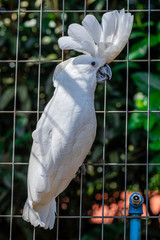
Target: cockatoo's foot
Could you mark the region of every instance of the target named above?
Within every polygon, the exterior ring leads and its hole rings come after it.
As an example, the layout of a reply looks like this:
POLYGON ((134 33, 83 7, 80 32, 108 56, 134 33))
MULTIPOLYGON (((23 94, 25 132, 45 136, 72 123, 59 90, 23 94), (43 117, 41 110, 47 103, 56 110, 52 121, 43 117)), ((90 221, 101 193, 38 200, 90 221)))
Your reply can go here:
POLYGON ((81 167, 80 167, 82 175, 85 175, 86 173, 86 167, 84 163, 82 163, 81 167))
POLYGON ((78 181, 79 181, 79 176, 78 175, 82 173, 82 175, 85 175, 86 173, 86 168, 84 162, 79 168, 75 176, 75 180, 78 181))
POLYGON ((86 168, 84 163, 82 163, 82 164, 79 168, 79 169, 76 174, 76 176, 80 174, 81 172, 83 176, 84 175, 86 174, 86 168))

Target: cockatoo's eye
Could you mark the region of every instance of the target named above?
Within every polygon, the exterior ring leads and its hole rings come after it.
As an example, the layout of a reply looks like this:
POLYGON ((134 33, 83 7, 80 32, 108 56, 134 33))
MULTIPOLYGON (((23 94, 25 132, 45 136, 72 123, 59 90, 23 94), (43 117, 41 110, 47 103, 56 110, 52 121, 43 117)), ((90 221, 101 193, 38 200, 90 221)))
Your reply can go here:
POLYGON ((97 65, 96 64, 95 61, 92 61, 91 64, 93 66, 97 65))
POLYGON ((93 60, 91 63, 91 65, 92 67, 96 67, 97 65, 97 61, 93 60))

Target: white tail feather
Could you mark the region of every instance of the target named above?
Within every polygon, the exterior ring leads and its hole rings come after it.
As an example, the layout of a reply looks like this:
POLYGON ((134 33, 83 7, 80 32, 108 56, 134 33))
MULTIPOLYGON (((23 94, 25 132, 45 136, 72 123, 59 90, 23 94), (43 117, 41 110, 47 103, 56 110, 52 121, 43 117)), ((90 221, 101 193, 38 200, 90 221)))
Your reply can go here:
POLYGON ((42 227, 46 229, 52 229, 54 225, 55 221, 56 206, 56 202, 54 197, 49 203, 45 205, 41 205, 37 203, 36 204, 36 205, 31 201, 27 199, 27 200, 24 207, 23 214, 22 216, 25 221, 30 222, 34 227, 38 227, 36 226, 42 227))

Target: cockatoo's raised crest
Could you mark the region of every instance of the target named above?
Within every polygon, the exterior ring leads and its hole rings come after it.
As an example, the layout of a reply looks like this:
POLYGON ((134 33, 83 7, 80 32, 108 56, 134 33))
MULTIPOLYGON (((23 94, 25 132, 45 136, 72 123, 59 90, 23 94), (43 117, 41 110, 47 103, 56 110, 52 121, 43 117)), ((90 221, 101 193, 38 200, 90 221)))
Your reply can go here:
POLYGON ((68 29, 68 36, 61 37, 58 41, 60 48, 64 50, 68 50, 72 49, 83 53, 88 54, 95 58, 98 58, 101 65, 106 63, 108 64, 113 61, 122 50, 126 44, 130 35, 133 23, 133 16, 129 13, 125 13, 123 8, 119 13, 116 9, 115 11, 105 13, 102 17, 102 21, 101 26, 96 18, 92 15, 88 15, 82 20, 82 25, 78 24, 71 24, 68 29))
POLYGON ((37 124, 36 129, 32 134, 33 140, 29 164, 28 175, 28 198, 25 204, 23 212, 23 218, 34 226, 39 226, 52 229, 55 221, 56 203, 55 199, 68 185, 75 175, 90 150, 94 140, 96 132, 96 117, 94 109, 94 94, 97 82, 111 79, 111 70, 107 63, 110 63, 120 52, 124 47, 127 41, 131 31, 133 21, 133 17, 128 13, 121 9, 120 13, 116 11, 105 13, 102 18, 102 25, 99 24, 95 17, 91 15, 87 15, 82 22, 82 26, 78 24, 70 24, 68 31, 68 37, 61 37, 59 40, 59 45, 61 49, 72 49, 84 53, 84 55, 69 59, 59 64, 54 71, 53 82, 56 90, 53 96, 45 108, 42 115, 37 124))

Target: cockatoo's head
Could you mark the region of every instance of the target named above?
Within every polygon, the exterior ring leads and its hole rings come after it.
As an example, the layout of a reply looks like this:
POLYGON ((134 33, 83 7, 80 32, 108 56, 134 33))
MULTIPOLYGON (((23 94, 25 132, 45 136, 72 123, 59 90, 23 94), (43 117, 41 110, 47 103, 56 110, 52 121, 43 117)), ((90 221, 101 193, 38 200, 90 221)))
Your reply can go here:
POLYGON ((111 70, 108 64, 106 64, 103 66, 101 66, 101 63, 98 58, 93 58, 92 56, 86 55, 81 55, 81 56, 74 58, 73 63, 72 63, 77 69, 78 70, 79 68, 80 73, 84 72, 84 74, 92 74, 92 78, 94 78, 95 77, 97 82, 102 82, 106 80, 111 80, 112 74, 111 70))
MULTIPOLYGON (((63 50, 68 50, 72 49, 84 53, 84 55, 79 56, 73 59, 72 64, 76 67, 76 71, 82 73, 86 74, 86 79, 89 74, 99 82, 103 82, 104 80, 111 79, 112 73, 110 68, 108 64, 113 61, 116 57, 122 50, 126 44, 128 40, 132 28, 133 22, 133 16, 129 13, 125 13, 124 8, 119 12, 116 10, 112 12, 106 12, 102 17, 102 24, 99 24, 96 18, 92 15, 86 15, 82 22, 82 25, 78 24, 71 24, 68 29, 68 36, 61 37, 58 41, 59 46, 63 50)), ((68 65, 72 62, 68 60, 68 65)))

